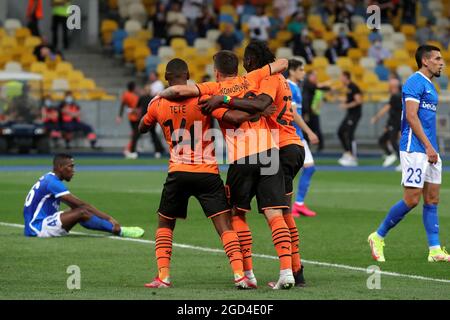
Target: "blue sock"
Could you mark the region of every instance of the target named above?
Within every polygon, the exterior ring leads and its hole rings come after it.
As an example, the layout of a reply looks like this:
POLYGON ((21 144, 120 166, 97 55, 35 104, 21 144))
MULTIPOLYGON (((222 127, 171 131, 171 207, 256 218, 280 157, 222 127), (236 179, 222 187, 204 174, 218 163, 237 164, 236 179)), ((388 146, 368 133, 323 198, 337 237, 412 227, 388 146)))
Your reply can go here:
POLYGON ((315 171, 316 171, 315 166, 310 166, 312 167, 307 167, 303 169, 298 186, 298 190, 296 198, 296 202, 300 202, 303 203, 310 185, 311 178, 315 171))
POLYGON ((412 208, 409 208, 403 200, 401 200, 392 207, 391 208, 384 220, 379 227, 377 231, 378 235, 385 237, 389 230, 397 225, 412 208))
POLYGON ((110 222, 106 220, 100 218, 94 215, 89 219, 90 220, 80 222, 80 224, 84 227, 88 229, 95 230, 104 231, 112 233, 113 229, 113 224, 110 222))
POLYGON ((423 204, 423 224, 424 224, 428 240, 429 247, 436 246, 440 246, 439 235, 439 226, 437 210, 437 205, 431 204, 423 204))

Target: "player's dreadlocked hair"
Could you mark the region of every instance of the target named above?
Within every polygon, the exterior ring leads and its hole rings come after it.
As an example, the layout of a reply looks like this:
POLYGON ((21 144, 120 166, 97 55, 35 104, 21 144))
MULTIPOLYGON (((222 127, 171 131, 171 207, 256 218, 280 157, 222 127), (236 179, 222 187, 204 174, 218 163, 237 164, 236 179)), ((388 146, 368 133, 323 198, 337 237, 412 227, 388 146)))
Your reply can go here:
POLYGON ((265 42, 258 40, 252 40, 248 45, 245 50, 244 59, 250 59, 252 68, 256 69, 261 68, 267 64, 271 63, 275 61, 275 56, 270 50, 265 42))

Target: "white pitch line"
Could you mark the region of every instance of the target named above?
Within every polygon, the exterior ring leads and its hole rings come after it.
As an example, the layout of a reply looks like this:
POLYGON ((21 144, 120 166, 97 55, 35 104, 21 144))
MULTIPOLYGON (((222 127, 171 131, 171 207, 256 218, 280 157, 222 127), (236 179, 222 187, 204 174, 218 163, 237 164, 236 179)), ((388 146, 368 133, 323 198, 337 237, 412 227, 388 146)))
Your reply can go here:
MULTIPOLYGON (((363 268, 346 265, 323 262, 302 259, 303 263, 327 267, 343 269, 362 272, 367 273, 367 269, 363 268)), ((384 271, 378 272, 383 275, 398 277, 408 278, 418 280, 438 282, 445 283, 450 283, 450 280, 444 279, 439 279, 433 278, 414 275, 404 274, 394 272, 384 271)), ((79 232, 75 232, 71 231, 70 234, 82 235, 96 237, 108 238, 113 240, 117 240, 135 242, 149 244, 155 244, 155 241, 139 239, 127 238, 123 238, 115 236, 106 236, 99 234, 95 234, 79 232)), ((173 243, 173 246, 181 248, 214 253, 224 253, 223 249, 218 249, 202 247, 184 244, 173 243)), ((269 255, 252 253, 253 257, 263 258, 267 259, 278 260, 278 257, 269 255)), ((0 226, 4 226, 22 228, 25 226, 18 224, 0 222, 0 226)))

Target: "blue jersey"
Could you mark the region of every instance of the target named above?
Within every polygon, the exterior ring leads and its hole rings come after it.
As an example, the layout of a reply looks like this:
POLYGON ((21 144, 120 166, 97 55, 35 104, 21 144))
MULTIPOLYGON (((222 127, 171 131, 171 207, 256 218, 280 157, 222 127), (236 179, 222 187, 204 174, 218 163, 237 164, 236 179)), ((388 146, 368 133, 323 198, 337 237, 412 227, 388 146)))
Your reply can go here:
MULTIPOLYGON (((288 83, 292 93, 292 108, 296 108, 297 113, 301 116, 302 114, 302 97, 300 89, 298 85, 294 82, 288 79, 288 83)), ((294 127, 296 128, 296 132, 299 137, 304 141, 304 137, 302 132, 299 126, 294 122, 294 127)))
POLYGON ((58 211, 60 206, 60 197, 70 193, 60 179, 52 172, 50 172, 43 176, 33 185, 26 198, 23 212, 25 225, 24 234, 27 236, 36 236, 41 230, 43 220, 47 217, 52 215, 58 211))
POLYGON ((433 84, 426 76, 419 72, 416 72, 408 78, 402 88, 402 115, 401 128, 400 151, 426 153, 425 149, 422 143, 413 132, 409 124, 406 119, 406 101, 414 101, 419 103, 418 116, 425 134, 436 151, 439 152, 437 141, 436 122, 436 112, 438 101, 438 94, 433 84))

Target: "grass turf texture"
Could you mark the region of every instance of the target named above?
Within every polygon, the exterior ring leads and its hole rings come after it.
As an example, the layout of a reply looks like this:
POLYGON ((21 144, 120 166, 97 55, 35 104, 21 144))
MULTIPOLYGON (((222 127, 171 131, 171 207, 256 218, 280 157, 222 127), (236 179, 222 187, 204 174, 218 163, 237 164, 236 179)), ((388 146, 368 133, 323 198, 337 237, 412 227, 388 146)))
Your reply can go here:
MULTIPOLYGON (((359 271, 305 264, 305 276, 309 287, 284 291, 274 291, 265 286, 268 281, 276 280, 278 272, 278 260, 254 257, 254 268, 261 288, 251 291, 238 291, 233 288, 231 271, 224 253, 215 253, 175 247, 172 258, 172 279, 174 287, 168 290, 155 290, 144 288, 143 284, 150 281, 156 274, 153 244, 113 240, 106 237, 98 238, 77 235, 56 239, 29 239, 22 236, 22 229, 0 225, 0 299, 398 299, 448 299, 450 295, 450 284, 385 275, 381 275, 381 290, 367 290, 366 283, 369 274, 359 271), (65 272, 69 265, 78 265, 81 270, 81 290, 68 290, 65 284, 69 275, 65 272)), ((369 233, 375 230, 392 204, 400 199, 402 192, 399 182, 400 172, 322 172, 318 170, 312 181, 307 203, 319 214, 314 218, 301 218, 297 220, 300 231, 302 257, 307 260, 340 264, 364 268, 376 264, 371 258, 366 239, 369 233)), ((112 172, 79 172, 68 186, 73 193, 115 217, 121 224, 142 226, 146 231, 145 239, 153 241, 157 218, 155 212, 158 207, 162 186, 167 174, 163 172, 112 172)), ((388 236, 385 249, 386 263, 380 264, 381 270, 440 279, 450 279, 448 264, 427 263, 427 244, 419 207, 413 211, 388 236)), ((27 191, 44 172, 0 172, 0 222, 23 224, 22 208, 27 191)), ((221 249, 221 244, 211 222, 205 218, 197 201, 193 198, 190 203, 188 221, 178 221, 173 242, 203 247, 221 249)), ((262 216, 253 212, 247 216, 254 238, 254 253, 275 256, 269 230, 262 216)), ((444 173, 439 211, 442 244, 449 246, 450 231, 450 174, 444 173)), ((103 159, 102 164, 129 164, 127 160, 103 159)), ((30 164, 49 164, 41 160, 26 159, 30 164)), ((97 164, 98 159, 83 159, 85 164, 97 164)), ((75 231, 90 232, 80 227, 75 227, 75 231)), ((161 164, 148 159, 145 163, 161 164)))

